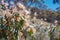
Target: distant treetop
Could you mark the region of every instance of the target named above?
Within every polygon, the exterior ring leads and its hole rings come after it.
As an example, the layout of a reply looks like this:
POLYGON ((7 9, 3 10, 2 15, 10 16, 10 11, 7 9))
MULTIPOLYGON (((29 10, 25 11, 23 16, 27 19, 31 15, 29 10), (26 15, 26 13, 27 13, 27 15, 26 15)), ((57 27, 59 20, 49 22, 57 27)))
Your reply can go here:
POLYGON ((60 4, 60 0, 53 0, 53 3, 56 4, 56 3, 60 4))

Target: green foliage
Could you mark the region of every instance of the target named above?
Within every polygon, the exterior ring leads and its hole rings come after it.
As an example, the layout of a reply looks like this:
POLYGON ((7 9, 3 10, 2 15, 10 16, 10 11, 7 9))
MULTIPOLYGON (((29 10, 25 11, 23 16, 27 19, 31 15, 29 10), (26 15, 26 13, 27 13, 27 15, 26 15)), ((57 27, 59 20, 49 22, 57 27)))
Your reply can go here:
MULTIPOLYGON (((56 33, 60 32, 60 29, 57 24, 56 27, 51 28, 49 32, 48 31, 50 39, 51 40, 59 40, 59 38, 55 38, 56 36, 56 34, 54 33, 58 32, 56 33)), ((57 35, 57 37, 58 37, 58 36, 57 35)))
POLYGON ((1 9, 6 10, 6 7, 4 5, 0 5, 2 6, 1 9))
POLYGON ((24 20, 20 20, 19 25, 21 31, 23 27, 24 20))
POLYGON ((19 15, 19 13, 15 12, 15 16, 18 17, 19 15))
POLYGON ((31 37, 30 40, 34 40, 33 31, 31 28, 29 32, 28 30, 28 35, 31 37))
MULTIPOLYGON (((32 37, 32 40, 33 40, 33 37, 32 34, 33 34, 33 30, 31 29, 28 33, 26 28, 26 30, 21 29, 23 28, 23 24, 24 24, 25 20, 24 20, 25 18, 24 15, 19 22, 17 21, 17 17, 19 17, 19 14, 15 14, 15 18, 14 18, 14 24, 11 24, 11 21, 9 21, 9 17, 6 16, 6 15, 4 16, 6 21, 5 22, 7 23, 5 25, 3 25, 4 24, 3 18, 0 18, 1 23, 0 23, 0 34, 2 34, 2 38, 5 38, 7 40, 9 39, 9 40, 17 40, 18 39, 18 31, 20 31, 20 32, 22 31, 24 35, 23 36, 26 37, 27 35, 26 34, 28 34, 30 37, 32 37), (1 30, 1 29, 3 29, 1 30)), ((0 35, 1 36, 1 35, 0 35)), ((26 39, 26 38, 25 39, 26 39)))
POLYGON ((56 31, 60 32, 60 27, 57 26, 55 27, 56 31))
MULTIPOLYGON (((14 22, 15 24, 11 24, 11 21, 9 21, 9 18, 5 15, 5 19, 6 21, 5 22, 7 23, 5 25, 3 25, 4 24, 4 22, 2 17, 0 18, 0 34, 2 34, 2 37, 4 38, 7 40, 10 38, 10 40, 17 40, 17 37, 18 37, 18 30, 22 30, 23 27, 24 20, 22 19, 19 22, 16 20, 17 17, 19 17, 19 14, 14 15, 16 16, 16 18, 13 19, 16 21, 14 22), (11 38, 10 37, 11 37, 11 38)), ((1 35, 0 36, 1 36, 1 35)))
POLYGON ((29 32, 28 30, 28 33, 31 37, 33 33, 33 32, 32 28, 29 32))
POLYGON ((32 40, 34 40, 34 36, 32 36, 32 40))

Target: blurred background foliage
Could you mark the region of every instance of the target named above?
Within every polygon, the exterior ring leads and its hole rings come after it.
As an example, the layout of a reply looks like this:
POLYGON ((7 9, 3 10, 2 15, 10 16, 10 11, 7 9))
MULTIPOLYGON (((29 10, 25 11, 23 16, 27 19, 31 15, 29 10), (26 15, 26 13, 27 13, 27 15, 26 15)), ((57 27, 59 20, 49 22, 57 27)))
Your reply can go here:
MULTIPOLYGON (((26 8, 29 11, 32 13, 30 15, 32 20, 35 16, 37 19, 43 19, 43 21, 56 25, 55 26, 52 25, 49 25, 50 26, 49 31, 48 31, 48 28, 45 27, 44 25, 40 23, 35 24, 36 26, 35 28, 37 31, 36 31, 35 35, 33 34, 33 29, 31 27, 30 30, 28 32, 27 30, 29 27, 26 28, 25 30, 23 27, 24 27, 25 20, 24 19, 25 19, 25 16, 22 16, 22 18, 19 16, 19 13, 17 12, 15 12, 12 18, 8 17, 7 15, 4 15, 4 18, 2 16, 0 16, 0 38, 5 38, 6 40, 18 40, 19 32, 23 34, 21 37, 24 37, 25 40, 27 40, 27 36, 30 40, 44 40, 45 37, 45 40, 46 40, 45 36, 49 37, 48 40, 60 40, 60 28, 59 27, 60 26, 60 7, 58 7, 56 8, 57 11, 51 10, 46 8, 49 7, 45 3, 46 0, 4 0, 5 3, 8 3, 9 5, 7 6, 9 10, 10 9, 11 11, 10 12, 12 14, 13 13, 12 10, 14 6, 19 7, 17 6, 18 2, 21 2, 26 8), (56 19, 58 22, 57 22, 57 25, 54 23, 56 19), (19 22, 17 18, 20 17, 21 19, 19 22), (56 34, 58 34, 58 37, 55 38, 56 34), (11 4, 12 1, 13 3, 11 4), (35 14, 37 14, 37 16, 35 14), (57 25, 59 25, 57 26, 57 25), (46 33, 46 32, 48 32, 46 33), (46 35, 46 34, 48 34, 46 35), (32 5, 33 5, 33 6, 32 5), (49 36, 48 35, 49 35, 49 36)), ((4 11, 7 10, 6 5, 5 4, 0 4, 0 9, 4 11)), ((53 4, 56 4, 57 3, 57 4, 60 4, 60 0, 53 0, 53 4)), ((34 22, 34 21, 32 21, 33 22, 32 25, 37 22, 36 21, 34 22)), ((2 12, 0 11, 0 14, 2 14, 2 12)), ((23 10, 22 8, 21 10, 23 10)))

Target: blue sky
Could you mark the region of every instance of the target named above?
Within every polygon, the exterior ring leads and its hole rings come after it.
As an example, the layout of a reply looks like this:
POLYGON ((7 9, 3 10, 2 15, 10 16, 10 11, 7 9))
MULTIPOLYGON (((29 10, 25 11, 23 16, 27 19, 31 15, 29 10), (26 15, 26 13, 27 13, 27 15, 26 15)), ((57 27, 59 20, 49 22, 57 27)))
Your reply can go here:
POLYGON ((60 6, 59 4, 53 4, 53 0, 46 0, 45 4, 47 4, 48 8, 53 10, 57 10, 55 9, 60 6))
MULTIPOLYGON (((45 3, 49 9, 56 10, 56 8, 60 6, 59 4, 53 4, 53 0, 45 0, 45 3)), ((9 0, 11 1, 13 0, 9 0)), ((37 5, 36 4, 36 6, 37 6, 37 5)))
MULTIPOLYGON (((47 6, 47 8, 52 10, 56 10, 57 7, 59 7, 60 5, 56 3, 56 4, 53 4, 53 0, 45 0, 45 3, 47 6)), ((32 5, 32 8, 34 5, 32 5)), ((36 4, 37 7, 37 4, 36 4)), ((33 4, 33 3, 32 4, 33 4)), ((31 5, 30 6, 31 6, 31 5)))

